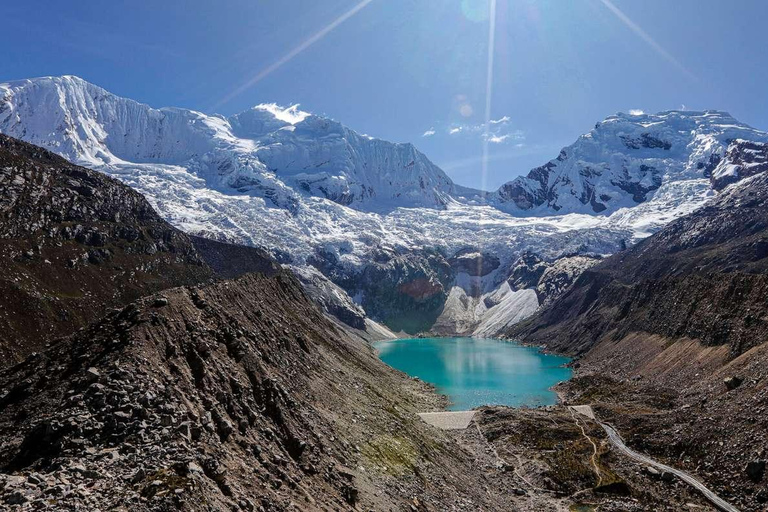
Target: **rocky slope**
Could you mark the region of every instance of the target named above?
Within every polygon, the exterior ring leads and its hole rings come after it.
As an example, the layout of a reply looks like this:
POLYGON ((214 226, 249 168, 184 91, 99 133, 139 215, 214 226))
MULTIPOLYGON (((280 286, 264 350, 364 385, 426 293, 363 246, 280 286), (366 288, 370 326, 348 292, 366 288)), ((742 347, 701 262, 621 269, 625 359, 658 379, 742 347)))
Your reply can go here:
POLYGON ((236 245, 196 236, 190 236, 191 243, 205 263, 221 278, 235 278, 247 273, 261 273, 269 276, 274 275, 280 271, 281 267, 266 251, 253 247, 236 245))
POLYGON ((593 404, 602 418, 615 424, 634 448, 686 469, 716 487, 718 493, 743 510, 763 510, 768 499, 768 482, 764 479, 766 431, 764 412, 768 410, 766 349, 768 306, 765 300, 768 289, 768 174, 759 173, 729 186, 713 201, 690 215, 671 223, 664 230, 586 270, 566 293, 531 318, 507 331, 507 335, 579 356, 577 378, 560 390, 573 403, 593 404))
POLYGON ((402 510, 494 510, 504 507, 505 497, 487 493, 485 475, 472 470, 473 457, 440 432, 422 423, 414 413, 439 405, 428 388, 383 365, 366 343, 339 330, 306 298, 296 278, 282 271, 271 277, 259 273, 198 288, 177 288, 139 300, 0 373, 0 463, 3 503, 23 509, 60 508, 158 510, 402 510))
POLYGON ((101 316, 110 308, 123 305, 139 297, 167 287, 203 282, 214 275, 197 252, 188 237, 162 220, 139 193, 103 174, 70 164, 62 158, 35 146, 0 135, 0 298, 0 360, 11 362, 41 348, 46 340, 68 334, 101 316))
POLYGON ((762 173, 768 170, 768 144, 753 141, 737 139, 731 142, 722 158, 715 158, 717 165, 711 171, 711 177, 712 187, 716 190, 720 190, 747 177, 762 173))
POLYGON ((761 343, 766 332, 764 300, 768 254, 768 213, 764 207, 768 194, 768 175, 760 174, 728 189, 704 208, 672 223, 659 233, 587 270, 563 296, 525 325, 515 329, 513 333, 558 349, 582 354, 609 333, 615 340, 636 331, 670 337, 685 337, 699 340, 706 345, 728 345, 732 355, 736 356, 761 343))

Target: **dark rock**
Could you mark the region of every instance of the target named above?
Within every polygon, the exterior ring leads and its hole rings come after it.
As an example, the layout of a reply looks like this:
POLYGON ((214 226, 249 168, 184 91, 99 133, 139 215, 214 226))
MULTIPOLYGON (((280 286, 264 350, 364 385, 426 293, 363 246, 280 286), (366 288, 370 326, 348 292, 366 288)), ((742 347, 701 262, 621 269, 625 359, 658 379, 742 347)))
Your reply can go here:
POLYGON ((500 264, 499 260, 496 256, 486 253, 482 253, 472 248, 468 248, 458 252, 448 260, 450 265, 457 273, 462 272, 474 277, 485 276, 498 268, 500 264))
POLYGON ((743 379, 737 376, 730 376, 725 378, 723 382, 728 390, 733 390, 739 387, 743 383, 743 379))
POLYGON ((748 463, 745 469, 747 476, 754 482, 760 482, 763 478, 766 466, 766 460, 753 460, 748 463))
POLYGON ((163 307, 168 305, 169 303, 168 299, 164 297, 159 297, 154 300, 153 305, 155 307, 163 307))
POLYGON ((21 490, 14 490, 10 495, 5 498, 6 503, 10 505, 23 505, 29 501, 25 493, 21 490))
POLYGON ((144 468, 139 468, 133 475, 131 478, 131 482, 132 484, 136 484, 144 480, 147 476, 146 472, 144 468))
POLYGON ((94 382, 98 381, 101 376, 100 372, 95 368, 88 368, 88 369, 85 373, 86 382, 94 382))

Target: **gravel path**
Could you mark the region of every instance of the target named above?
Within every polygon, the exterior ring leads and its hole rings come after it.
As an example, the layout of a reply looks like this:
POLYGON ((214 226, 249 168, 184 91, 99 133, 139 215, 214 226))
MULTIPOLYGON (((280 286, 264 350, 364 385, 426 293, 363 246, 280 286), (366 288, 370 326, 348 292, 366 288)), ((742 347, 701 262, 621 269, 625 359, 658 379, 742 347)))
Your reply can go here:
POLYGON ((611 443, 620 451, 631 458, 641 463, 669 473, 673 474, 699 491, 712 503, 721 510, 727 512, 738 512, 740 511, 718 496, 690 474, 661 463, 647 456, 637 452, 626 446, 623 440, 617 431, 611 426, 597 419, 591 407, 587 406, 572 406, 571 409, 581 414, 594 420, 605 430, 611 443))

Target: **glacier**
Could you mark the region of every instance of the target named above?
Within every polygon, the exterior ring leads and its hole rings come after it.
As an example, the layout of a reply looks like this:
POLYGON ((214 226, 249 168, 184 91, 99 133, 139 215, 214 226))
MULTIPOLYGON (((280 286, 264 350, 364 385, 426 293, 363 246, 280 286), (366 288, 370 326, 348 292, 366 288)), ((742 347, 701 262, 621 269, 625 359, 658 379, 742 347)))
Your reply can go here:
MULTIPOLYGON (((0 131, 58 153, 73 162, 114 176, 144 194, 163 217, 187 233, 261 247, 294 269, 313 266, 345 291, 374 318, 392 327, 391 317, 436 296, 429 312, 414 309, 414 315, 452 317, 444 308, 478 301, 447 300, 464 294, 475 299, 504 288, 513 262, 524 252, 532 252, 549 261, 576 254, 610 254, 654 232, 665 224, 700 207, 715 194, 710 179, 732 140, 768 141, 768 135, 736 121, 726 113, 674 111, 636 116, 621 113, 606 119, 547 164, 488 193, 459 186, 412 145, 392 143, 356 133, 339 122, 298 109, 265 103, 228 118, 179 108, 154 108, 113 94, 76 76, 61 76, 0 83, 0 131), (499 261, 495 269, 483 275, 466 275, 450 266, 452 256, 471 250, 499 261), (365 280, 365 275, 384 275, 394 283, 390 291, 365 280), (373 300, 392 300, 392 307, 377 310, 373 300), (386 264, 400 257, 398 266, 386 264)), ((527 293, 504 302, 504 310, 529 311, 534 301, 527 293)), ((506 324, 494 306, 471 321, 478 326, 495 308, 497 316, 483 326, 506 324)))

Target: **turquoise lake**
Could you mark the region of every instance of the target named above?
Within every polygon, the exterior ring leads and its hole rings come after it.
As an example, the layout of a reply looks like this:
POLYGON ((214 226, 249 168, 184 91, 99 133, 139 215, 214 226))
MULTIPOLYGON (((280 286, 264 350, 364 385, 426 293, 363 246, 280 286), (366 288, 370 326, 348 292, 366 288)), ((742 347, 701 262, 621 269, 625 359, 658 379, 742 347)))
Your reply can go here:
POLYGON ((488 339, 458 337, 454 338, 434 338, 402 339, 378 342, 375 346, 384 362, 395 368, 436 386, 437 391, 448 396, 452 403, 449 410, 465 410, 484 405, 530 406, 551 405, 557 403, 557 395, 548 389, 561 381, 571 379, 571 369, 564 366, 570 358, 540 353, 538 349, 519 345, 513 342, 488 339))

